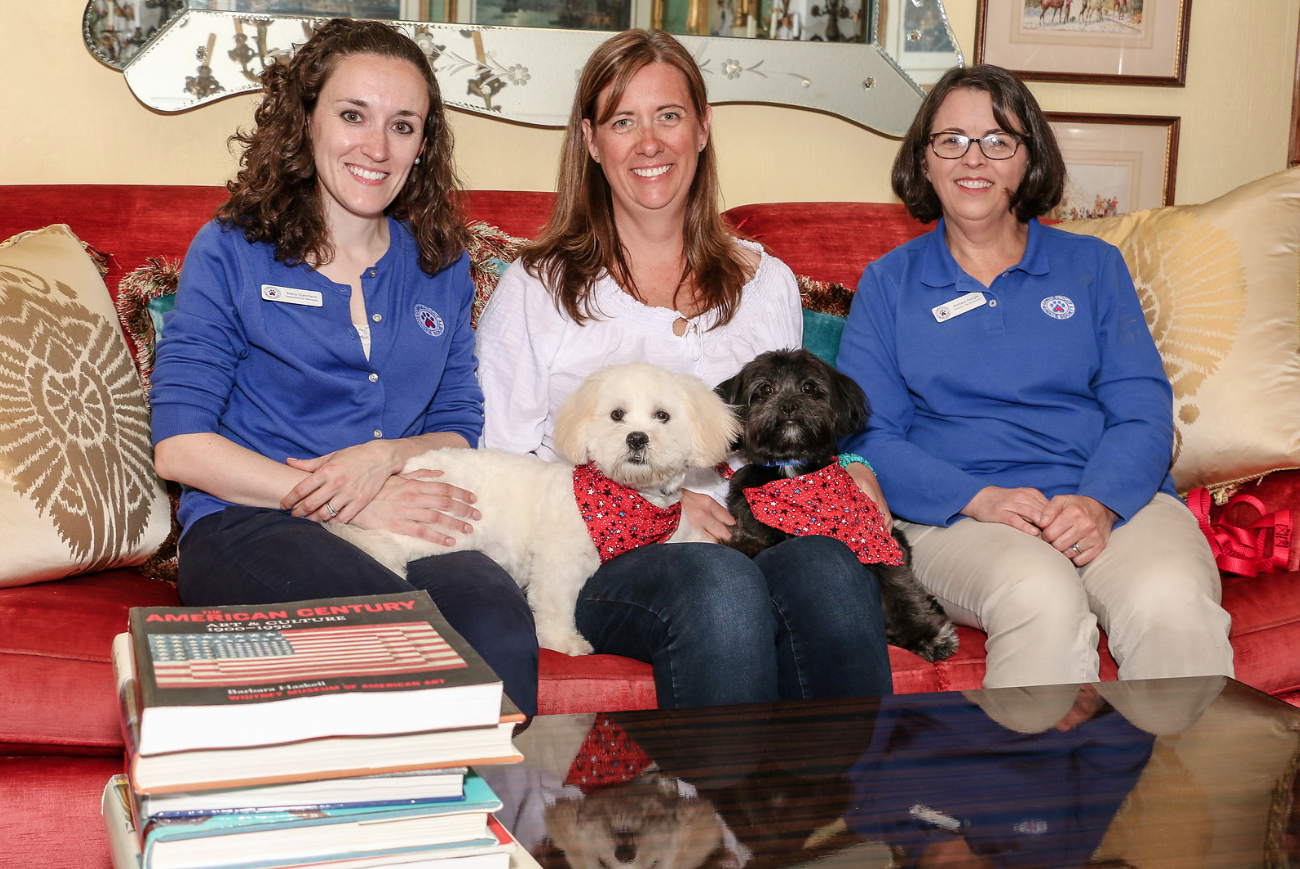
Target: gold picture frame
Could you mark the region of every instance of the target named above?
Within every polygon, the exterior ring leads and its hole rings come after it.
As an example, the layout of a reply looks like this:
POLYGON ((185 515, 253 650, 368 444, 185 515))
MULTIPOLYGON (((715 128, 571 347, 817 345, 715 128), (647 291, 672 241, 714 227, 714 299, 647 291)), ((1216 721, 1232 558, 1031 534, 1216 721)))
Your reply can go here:
POLYGON ((1067 166, 1067 190, 1061 204, 1049 216, 1069 220, 1108 216, 1170 205, 1174 203, 1180 122, 1179 117, 1126 115, 1060 113, 1045 114, 1056 136, 1067 166))
POLYGON ((975 62, 1000 65, 1029 80, 1109 84, 1181 87, 1185 85, 1191 0, 978 0, 975 62))

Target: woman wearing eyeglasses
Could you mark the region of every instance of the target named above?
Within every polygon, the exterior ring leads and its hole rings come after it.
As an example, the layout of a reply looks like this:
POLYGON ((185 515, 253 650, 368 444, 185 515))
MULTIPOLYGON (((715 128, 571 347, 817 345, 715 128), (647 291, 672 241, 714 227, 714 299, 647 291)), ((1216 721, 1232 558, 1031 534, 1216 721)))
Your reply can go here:
POLYGON ((893 512, 912 544, 918 576, 956 621, 988 632, 985 687, 1097 681, 1099 677, 1098 628, 1105 630, 1122 679, 1233 673, 1228 616, 1220 606, 1219 573, 1195 519, 1177 497, 1169 470, 1173 449, 1172 393, 1120 251, 1103 241, 1040 224, 1038 218, 1061 201, 1066 169, 1048 122, 1026 85, 1004 69, 983 65, 950 70, 929 92, 901 146, 892 171, 892 187, 915 218, 939 221, 934 230, 871 264, 862 276, 844 334, 838 366, 865 387, 873 411, 868 430, 841 446, 870 460, 893 512))

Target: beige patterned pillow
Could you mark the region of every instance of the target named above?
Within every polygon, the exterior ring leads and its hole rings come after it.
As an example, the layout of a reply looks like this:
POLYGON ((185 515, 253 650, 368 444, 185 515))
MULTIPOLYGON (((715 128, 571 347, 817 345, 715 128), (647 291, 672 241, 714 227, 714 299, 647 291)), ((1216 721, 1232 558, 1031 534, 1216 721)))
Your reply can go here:
POLYGON ((13 237, 0 244, 0 429, 0 527, 4 528, 5 556, 0 562, 0 587, 23 585, 111 567, 139 564, 163 541, 169 529, 168 500, 152 466, 149 414, 142 389, 102 277, 68 226, 57 225, 13 237))
POLYGON ((1103 219, 1061 224, 1062 229, 1094 235, 1116 245, 1122 251, 1139 293, 1147 319, 1173 387, 1177 441, 1173 472, 1179 493, 1202 486, 1227 487, 1281 468, 1300 467, 1300 172, 1300 167, 1260 179, 1202 205, 1168 207, 1103 219))

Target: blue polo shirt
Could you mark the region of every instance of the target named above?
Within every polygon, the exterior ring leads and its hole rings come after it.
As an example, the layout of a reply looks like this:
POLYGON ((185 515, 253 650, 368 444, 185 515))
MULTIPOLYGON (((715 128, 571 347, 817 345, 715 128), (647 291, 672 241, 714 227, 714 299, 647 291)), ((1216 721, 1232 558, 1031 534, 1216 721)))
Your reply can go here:
MULTIPOLYGON (((247 242, 242 233, 211 222, 198 233, 187 254, 180 277, 175 310, 167 317, 157 356, 151 399, 154 443, 179 434, 212 432, 274 460, 314 457, 377 438, 400 438, 432 432, 455 432, 476 443, 482 428, 482 395, 476 380, 470 312, 474 294, 467 254, 432 277, 419 268, 417 242, 405 225, 389 218, 389 251, 360 277, 372 336, 372 353, 368 361, 350 317, 350 287, 332 282, 307 265, 288 266, 275 260, 273 245, 247 242)), ((183 528, 229 504, 202 491, 186 488, 177 515, 183 528)))
POLYGON ((909 521, 946 527, 961 518, 960 510, 985 486, 1038 488, 1046 497, 1074 493, 1094 498, 1127 520, 1159 491, 1176 493, 1169 470, 1173 453, 1172 392, 1124 260, 1114 245, 1030 221, 1025 256, 986 287, 960 269, 947 247, 942 219, 934 231, 909 242, 866 267, 852 305, 836 364, 866 391, 872 412, 867 431, 844 440, 843 450, 863 454, 873 465, 892 511, 909 521))

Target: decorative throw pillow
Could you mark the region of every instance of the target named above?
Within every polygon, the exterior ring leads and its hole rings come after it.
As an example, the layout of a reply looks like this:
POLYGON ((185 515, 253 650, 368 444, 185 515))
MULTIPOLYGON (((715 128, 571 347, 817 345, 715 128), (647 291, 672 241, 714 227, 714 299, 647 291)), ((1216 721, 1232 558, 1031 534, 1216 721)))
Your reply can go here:
POLYGON ((804 275, 797 275, 796 279, 799 287, 803 312, 803 346, 829 364, 834 365, 836 361, 840 342, 852 299, 853 292, 840 283, 819 281, 804 275))
POLYGON ((1300 168, 1256 180, 1205 204, 1162 208, 1109 218, 1060 224, 1061 229, 1094 235, 1116 245, 1125 257, 1173 388, 1176 442, 1173 472, 1179 492, 1201 487, 1225 489, 1278 469, 1300 466, 1300 288, 1300 168))
POLYGON ((119 320, 134 346, 134 356, 146 398, 151 390, 151 377, 155 361, 157 343, 162 331, 163 315, 174 308, 180 265, 178 261, 149 257, 143 265, 124 275, 119 284, 116 305, 119 320))
POLYGON ((5 386, 0 393, 0 521, 6 532, 5 558, 0 561, 0 587, 21 585, 143 562, 163 541, 169 525, 167 497, 153 470, 148 407, 125 341, 114 319, 113 305, 96 265, 67 226, 57 225, 12 237, 0 245, 0 360, 5 386))
POLYGON ((509 264, 517 258, 520 249, 527 241, 507 234, 493 225, 477 221, 468 225, 471 241, 467 248, 471 261, 471 276, 476 286, 476 295, 471 314, 471 324, 475 329, 482 312, 509 264))

